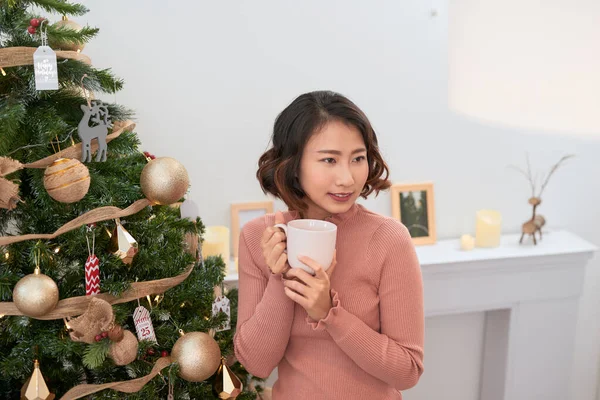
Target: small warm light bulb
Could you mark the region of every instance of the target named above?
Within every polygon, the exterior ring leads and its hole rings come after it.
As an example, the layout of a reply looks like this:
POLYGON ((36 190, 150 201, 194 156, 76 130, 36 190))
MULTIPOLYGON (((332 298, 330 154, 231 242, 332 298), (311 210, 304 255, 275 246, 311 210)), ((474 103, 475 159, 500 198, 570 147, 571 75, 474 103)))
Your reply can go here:
POLYGON ((58 247, 54 249, 54 253, 57 254, 60 252, 60 247, 58 247))
POLYGON ((4 256, 6 257, 4 258, 8 260, 10 255, 9 252, 6 252, 4 256))
POLYGON ((183 302, 180 306, 180 308, 184 308, 185 306, 185 302, 183 302))
POLYGON ((71 328, 67 320, 65 319, 67 318, 63 318, 64 323, 67 331, 70 331, 71 329, 71 328))
POLYGON ((4 69, 2 68, 0 68, 0 73, 1 71, 2 76, 6 76, 6 73, 4 69))

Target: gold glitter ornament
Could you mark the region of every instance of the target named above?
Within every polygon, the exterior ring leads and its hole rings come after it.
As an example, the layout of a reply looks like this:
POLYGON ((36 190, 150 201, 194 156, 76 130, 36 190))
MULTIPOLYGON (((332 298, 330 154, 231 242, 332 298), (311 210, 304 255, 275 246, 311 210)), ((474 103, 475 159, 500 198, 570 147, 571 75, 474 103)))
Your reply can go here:
POLYGON ((243 385, 239 378, 236 376, 226 363, 226 359, 222 357, 221 364, 217 372, 213 386, 214 391, 219 399, 235 399, 243 391, 243 385))
POLYGON ((21 400, 51 400, 55 398, 55 395, 50 392, 46 384, 41 372, 39 368, 39 364, 38 360, 34 360, 34 370, 32 376, 26 381, 21 390, 21 400))
POLYGON ((18 281, 13 290, 13 300, 17 308, 25 315, 31 317, 40 317, 45 315, 55 308, 59 299, 59 291, 55 282, 49 277, 41 273, 39 267, 36 267, 34 273, 25 276, 18 281))
POLYGON ((64 203, 73 203, 79 201, 87 194, 90 184, 90 177, 88 168, 78 160, 72 159, 61 158, 54 161, 51 165, 46 168, 43 181, 45 189, 54 200, 64 203))
POLYGON ((172 359, 179 365, 179 376, 184 379, 191 382, 201 382, 213 375, 218 368, 221 362, 221 353, 219 345, 210 335, 200 332, 183 333, 183 331, 179 331, 182 335, 173 346, 171 354, 172 359))
POLYGON ((188 189, 189 185, 189 177, 187 171, 183 165, 173 158, 167 157, 160 157, 152 160, 143 168, 140 178, 141 189, 148 200, 152 201, 154 204, 165 205, 173 204, 182 198, 188 189))

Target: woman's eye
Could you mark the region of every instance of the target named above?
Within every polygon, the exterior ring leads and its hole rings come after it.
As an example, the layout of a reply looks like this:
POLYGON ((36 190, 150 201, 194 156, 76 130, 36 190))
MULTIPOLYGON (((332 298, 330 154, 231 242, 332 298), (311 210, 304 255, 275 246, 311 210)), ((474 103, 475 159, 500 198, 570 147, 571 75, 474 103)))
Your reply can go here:
POLYGON ((359 162, 364 160, 367 158, 364 156, 358 156, 360 157, 356 157, 355 160, 355 161, 359 162))
POLYGON ((335 159, 331 158, 327 158, 320 160, 326 163, 334 163, 335 161, 335 159))

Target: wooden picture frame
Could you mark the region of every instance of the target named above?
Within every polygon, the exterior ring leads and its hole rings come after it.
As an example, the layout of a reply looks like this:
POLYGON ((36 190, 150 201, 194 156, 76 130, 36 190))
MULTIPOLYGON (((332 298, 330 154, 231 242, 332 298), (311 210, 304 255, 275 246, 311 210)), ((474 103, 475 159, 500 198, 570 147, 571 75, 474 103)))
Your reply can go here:
POLYGON ((237 203, 231 204, 231 227, 233 258, 237 261, 238 257, 239 241, 241 230, 244 224, 250 220, 264 214, 273 213, 273 201, 263 201, 261 202, 257 202, 237 203))
POLYGON ((392 214, 394 218, 401 222, 408 228, 415 245, 426 245, 436 243, 437 238, 436 235, 434 199, 434 191, 432 182, 396 184, 391 186, 392 210, 392 214))

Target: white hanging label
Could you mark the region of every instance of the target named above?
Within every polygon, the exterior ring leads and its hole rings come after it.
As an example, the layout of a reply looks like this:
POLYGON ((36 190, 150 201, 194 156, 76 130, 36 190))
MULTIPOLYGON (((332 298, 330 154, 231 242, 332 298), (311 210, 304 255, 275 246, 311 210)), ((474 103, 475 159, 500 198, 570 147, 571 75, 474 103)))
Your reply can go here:
POLYGON ((142 306, 138 306, 134 311, 133 318, 136 329, 138 340, 148 340, 152 341, 156 343, 157 342, 155 334, 149 312, 146 308, 142 306))
POLYGON ((226 321, 219 327, 215 330, 218 332, 230 329, 231 316, 230 307, 230 301, 227 297, 223 296, 218 296, 215 300, 212 307, 212 313, 213 317, 218 315, 221 312, 226 313, 227 317, 226 321))
POLYGON ((41 46, 34 52, 34 66, 36 90, 58 90, 58 83, 57 64, 56 53, 48 46, 41 46))

